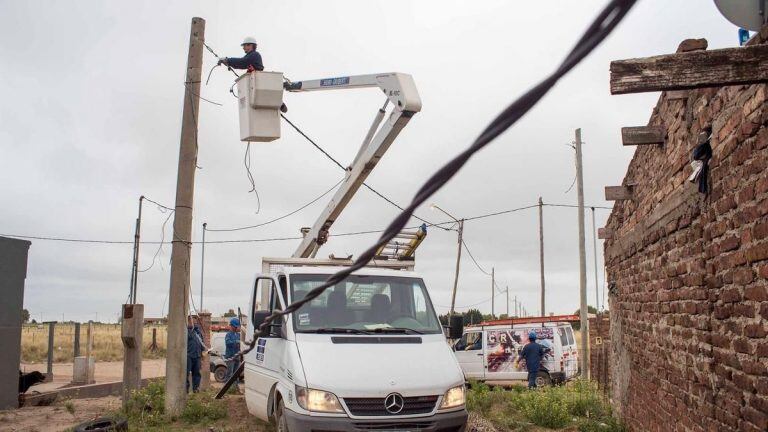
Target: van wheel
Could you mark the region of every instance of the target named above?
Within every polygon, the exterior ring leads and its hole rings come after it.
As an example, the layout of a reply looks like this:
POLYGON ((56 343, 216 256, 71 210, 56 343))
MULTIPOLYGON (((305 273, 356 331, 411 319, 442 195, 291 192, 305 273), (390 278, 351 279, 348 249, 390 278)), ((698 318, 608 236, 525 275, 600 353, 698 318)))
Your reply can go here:
POLYGON ((275 414, 276 424, 277 428, 277 432, 288 432, 288 427, 286 419, 284 413, 284 404, 282 400, 280 400, 275 414))
POLYGON ((552 385, 552 381, 548 373, 543 371, 539 371, 537 374, 536 379, 536 386, 539 387, 548 387, 552 385))

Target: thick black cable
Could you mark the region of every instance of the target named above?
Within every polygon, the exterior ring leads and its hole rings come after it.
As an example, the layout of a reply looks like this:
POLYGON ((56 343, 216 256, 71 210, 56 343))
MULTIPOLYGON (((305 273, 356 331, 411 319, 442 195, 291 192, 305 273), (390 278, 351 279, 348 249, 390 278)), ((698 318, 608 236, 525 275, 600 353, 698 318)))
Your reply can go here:
MULTIPOLYGON (((455 157, 431 176, 423 186, 419 189, 409 205, 389 225, 376 243, 366 250, 349 266, 332 275, 322 284, 308 292, 304 298, 289 305, 285 309, 272 312, 254 331, 252 340, 247 341, 247 347, 238 354, 245 355, 255 347, 258 338, 267 334, 272 321, 294 312, 302 306, 318 297, 328 288, 342 282, 352 273, 362 268, 374 258, 379 248, 387 243, 405 227, 414 210, 441 188, 465 165, 474 154, 481 150, 515 123, 524 115, 566 74, 582 60, 616 27, 637 0, 612 0, 598 16, 563 62, 554 72, 533 88, 516 100, 497 116, 475 141, 471 146, 455 157)), ((235 380, 230 378, 216 397, 221 398, 235 380)), ((241 370, 237 370, 232 378, 236 378, 241 370)))
POLYGON ((483 269, 473 255, 471 251, 464 240, 462 238, 462 244, 464 248, 477 268, 483 273, 486 275, 490 276, 492 274, 483 269))

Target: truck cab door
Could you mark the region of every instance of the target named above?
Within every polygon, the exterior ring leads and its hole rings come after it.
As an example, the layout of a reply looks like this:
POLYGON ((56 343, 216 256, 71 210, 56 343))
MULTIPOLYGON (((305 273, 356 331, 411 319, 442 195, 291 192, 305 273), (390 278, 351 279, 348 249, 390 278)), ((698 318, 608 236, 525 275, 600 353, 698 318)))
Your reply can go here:
MULTIPOLYGON (((245 397, 249 412, 262 420, 268 421, 268 403, 270 393, 273 387, 281 378, 286 346, 286 319, 282 317, 273 322, 267 335, 256 340, 254 349, 244 355, 245 397)), ((251 302, 248 326, 246 330, 246 340, 253 340, 257 324, 254 320, 254 312, 273 312, 285 309, 285 298, 282 294, 278 280, 272 276, 260 275, 256 279, 251 302)))
POLYGON ((484 349, 483 351, 483 333, 480 329, 476 331, 466 331, 453 347, 455 356, 463 371, 466 378, 479 379, 481 380, 485 378, 484 349))

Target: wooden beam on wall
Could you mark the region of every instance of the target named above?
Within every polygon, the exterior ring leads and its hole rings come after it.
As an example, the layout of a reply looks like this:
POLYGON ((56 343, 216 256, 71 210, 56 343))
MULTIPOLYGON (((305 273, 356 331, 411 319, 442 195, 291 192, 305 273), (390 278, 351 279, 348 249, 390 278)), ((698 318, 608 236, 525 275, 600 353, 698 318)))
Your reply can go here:
POLYGON ((622 144, 625 146, 641 145, 660 144, 664 143, 666 135, 666 129, 660 126, 642 126, 638 127, 624 127, 621 129, 622 139, 622 144))
POLYGON ((633 59, 613 61, 610 66, 611 75, 610 84, 611 94, 621 94, 660 91, 680 90, 730 85, 759 83, 768 82, 768 44, 704 51, 696 51, 633 59))
POLYGON ((632 200, 632 186, 605 186, 605 201, 632 200))
POLYGON ((613 237, 613 230, 609 228, 598 228, 598 238, 601 239, 612 239, 613 237))

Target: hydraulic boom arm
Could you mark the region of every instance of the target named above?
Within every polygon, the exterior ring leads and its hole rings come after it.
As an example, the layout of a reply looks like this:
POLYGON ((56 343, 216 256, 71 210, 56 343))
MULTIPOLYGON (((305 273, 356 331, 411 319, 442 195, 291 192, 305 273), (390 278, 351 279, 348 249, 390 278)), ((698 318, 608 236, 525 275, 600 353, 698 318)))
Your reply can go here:
POLYGON ((284 87, 287 91, 296 92, 375 87, 379 87, 388 99, 379 110, 351 166, 347 168, 346 177, 333 197, 309 231, 304 234, 304 238, 292 257, 303 258, 314 257, 320 246, 327 241, 329 229, 338 217, 411 117, 421 109, 421 101, 413 79, 410 75, 399 73, 352 76, 286 83, 284 87), (386 106, 391 103, 393 107, 388 118, 383 123, 386 106))

